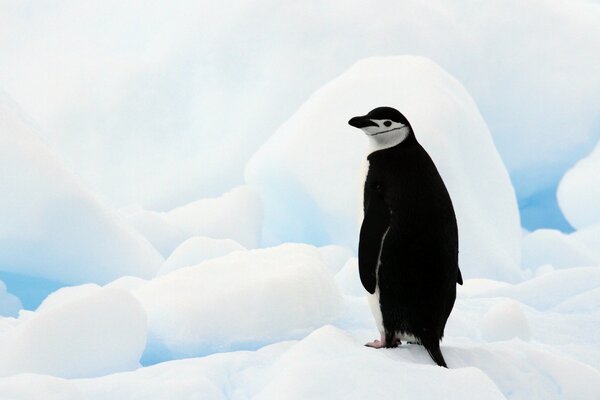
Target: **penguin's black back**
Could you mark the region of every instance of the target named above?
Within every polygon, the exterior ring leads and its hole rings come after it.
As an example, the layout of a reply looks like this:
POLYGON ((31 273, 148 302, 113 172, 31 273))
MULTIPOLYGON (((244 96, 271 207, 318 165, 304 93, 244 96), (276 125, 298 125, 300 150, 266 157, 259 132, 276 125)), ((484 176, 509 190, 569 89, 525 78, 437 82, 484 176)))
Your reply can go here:
POLYGON ((443 334, 445 324, 455 301, 457 282, 462 283, 458 266, 458 235, 456 219, 450 196, 431 158, 411 133, 402 143, 391 148, 373 152, 368 156, 369 168, 365 185, 365 218, 361 232, 359 248, 359 260, 361 279, 366 289, 373 294, 377 270, 381 310, 385 331, 398 331, 416 336, 426 347, 438 346, 443 334), (380 250, 381 254, 379 265, 377 258, 380 250))

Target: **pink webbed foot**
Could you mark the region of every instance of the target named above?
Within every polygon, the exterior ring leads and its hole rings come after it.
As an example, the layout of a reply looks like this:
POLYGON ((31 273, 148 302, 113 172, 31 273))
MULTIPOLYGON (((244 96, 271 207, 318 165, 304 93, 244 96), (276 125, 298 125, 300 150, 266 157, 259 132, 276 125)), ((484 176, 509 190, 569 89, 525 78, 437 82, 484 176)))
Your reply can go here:
POLYGON ((383 340, 374 340, 374 341, 366 343, 365 346, 378 349, 380 348, 384 348, 385 346, 385 341, 383 340))
POLYGON ((365 344, 365 346, 378 349, 386 347, 386 345, 385 336, 382 334, 379 341, 377 339, 371 342, 365 344))

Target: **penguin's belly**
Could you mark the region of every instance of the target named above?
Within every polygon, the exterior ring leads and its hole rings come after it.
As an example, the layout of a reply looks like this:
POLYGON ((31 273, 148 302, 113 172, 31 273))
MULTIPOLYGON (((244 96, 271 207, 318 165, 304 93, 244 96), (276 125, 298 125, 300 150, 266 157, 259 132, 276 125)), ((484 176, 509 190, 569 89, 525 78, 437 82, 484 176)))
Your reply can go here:
POLYGON ((379 278, 379 268, 381 264, 381 257, 384 243, 386 238, 389 231, 389 226, 383 236, 380 245, 376 270, 375 274, 376 278, 376 283, 375 292, 368 295, 368 301, 377 327, 379 331, 383 334, 384 330, 383 323, 383 319, 381 309, 380 301, 379 278))

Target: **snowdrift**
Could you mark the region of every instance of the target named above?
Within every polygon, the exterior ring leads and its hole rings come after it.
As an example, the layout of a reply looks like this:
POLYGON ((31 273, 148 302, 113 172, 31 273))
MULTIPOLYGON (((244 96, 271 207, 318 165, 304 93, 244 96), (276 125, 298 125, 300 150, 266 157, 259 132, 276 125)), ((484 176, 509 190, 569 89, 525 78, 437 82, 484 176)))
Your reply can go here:
POLYGON ((51 375, 70 378, 106 375, 113 372, 134 369, 139 366, 139 360, 146 343, 146 316, 138 301, 126 290, 110 288, 101 288, 95 285, 86 285, 77 287, 61 289, 48 297, 36 312, 25 312, 17 319, 6 318, 1 320, 0 339, 0 376, 12 375, 25 372, 51 375))
POLYGON ((335 320, 338 316, 341 299, 332 277, 315 247, 298 244, 287 244, 275 248, 233 252, 225 256, 209 260, 192 267, 182 268, 155 279, 132 291, 147 312, 149 328, 149 344, 144 357, 144 364, 172 358, 179 358, 240 349, 255 349, 268 343, 301 337, 318 327, 335 320))
POLYGON ((585 228, 595 224, 600 224, 600 141, 590 154, 577 162, 571 169, 566 172, 559 184, 557 194, 558 200, 561 210, 571 225, 578 229, 585 228))
POLYGON ((122 214, 132 226, 158 249, 165 258, 169 257, 177 247, 187 240, 195 236, 207 237, 213 239, 234 240, 247 248, 256 248, 260 243, 263 218, 262 202, 255 189, 247 186, 239 186, 232 189, 218 197, 210 198, 203 198, 166 212, 160 212, 145 210, 140 207, 127 207, 120 210, 122 214))
POLYGON ((115 212, 105 207, 81 187, 77 178, 70 174, 40 141, 25 120, 8 100, 0 97, 0 218, 0 270, 50 279, 59 282, 74 284, 88 282, 106 283, 123 275, 133 275, 143 277, 153 276, 163 260, 159 253, 115 212))
POLYGON ((465 278, 484 277, 513 281, 519 280, 520 240, 519 215, 514 191, 507 172, 494 146, 488 129, 471 97, 458 82, 434 63, 422 57, 401 56, 397 57, 365 59, 315 93, 256 153, 249 162, 245 170, 246 181, 260 192, 265 208, 264 240, 268 243, 294 241, 318 244, 334 243, 354 247, 357 241, 361 204, 361 168, 368 145, 365 135, 347 125, 349 117, 364 114, 377 106, 388 105, 401 110, 412 124, 418 139, 433 158, 451 194, 459 223, 461 268, 465 278))
POLYGON ((594 400, 600 393, 600 373, 584 364, 540 350, 518 340, 493 344, 457 344, 446 347, 447 359, 455 368, 447 370, 427 363, 426 354, 415 347, 377 350, 366 348, 345 332, 327 325, 300 341, 274 344, 254 352, 242 352, 219 354, 197 359, 181 360, 123 373, 92 379, 65 380, 41 375, 21 375, 0 379, 0 392, 13 399, 24 400, 43 398, 74 400, 135 399, 177 399, 198 397, 204 399, 250 398, 255 399, 382 399, 415 398, 427 400, 450 399, 522 400, 529 399, 559 400, 566 399, 594 400))
POLYGON ((183 242, 176 248, 165 262, 158 272, 158 276, 164 275, 178 269, 199 264, 204 261, 226 255, 234 251, 246 250, 247 249, 232 239, 217 239, 201 236, 194 236, 183 242))

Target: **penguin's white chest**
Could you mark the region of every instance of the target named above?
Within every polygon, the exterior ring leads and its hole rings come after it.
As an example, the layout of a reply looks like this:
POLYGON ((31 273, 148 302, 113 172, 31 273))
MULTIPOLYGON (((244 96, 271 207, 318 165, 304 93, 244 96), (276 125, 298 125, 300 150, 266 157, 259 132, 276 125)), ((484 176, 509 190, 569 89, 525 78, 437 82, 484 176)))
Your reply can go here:
POLYGON ((368 299, 369 305, 379 332, 383 335, 384 331, 380 302, 379 277, 379 270, 381 263, 381 257, 385 240, 386 237, 389 231, 389 226, 385 232, 381 240, 378 257, 378 260, 375 273, 376 279, 376 285, 374 293, 368 295, 368 299))

